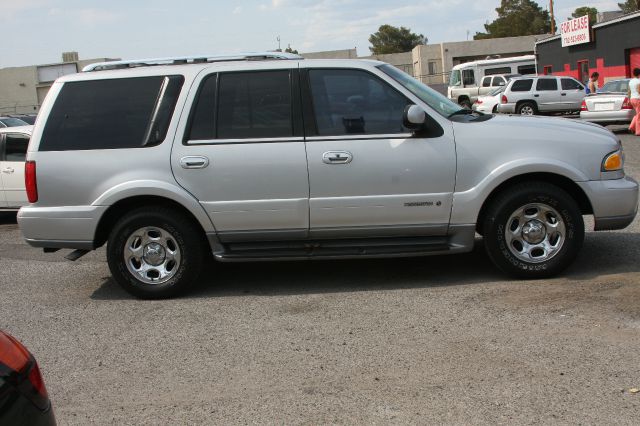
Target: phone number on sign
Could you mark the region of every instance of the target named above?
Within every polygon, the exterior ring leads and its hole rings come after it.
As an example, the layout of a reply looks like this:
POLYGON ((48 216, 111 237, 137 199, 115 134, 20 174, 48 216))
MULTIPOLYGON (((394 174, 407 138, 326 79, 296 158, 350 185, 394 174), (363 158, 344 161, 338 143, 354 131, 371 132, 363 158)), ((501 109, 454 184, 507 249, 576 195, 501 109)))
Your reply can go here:
POLYGON ((588 41, 588 37, 587 34, 574 34, 576 35, 564 36, 562 41, 566 44, 571 43, 575 43, 579 42, 588 41))

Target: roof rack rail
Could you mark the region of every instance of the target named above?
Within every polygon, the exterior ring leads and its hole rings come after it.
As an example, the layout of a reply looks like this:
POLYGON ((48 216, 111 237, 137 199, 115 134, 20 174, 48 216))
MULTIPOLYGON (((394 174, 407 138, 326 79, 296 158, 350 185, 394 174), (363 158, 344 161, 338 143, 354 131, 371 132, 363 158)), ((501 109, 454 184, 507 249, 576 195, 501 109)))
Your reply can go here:
POLYGON ((297 60, 304 59, 302 56, 284 52, 255 52, 251 53, 247 53, 220 55, 210 55, 190 56, 142 59, 93 63, 84 67, 82 71, 86 72, 121 69, 147 66, 164 65, 177 65, 203 63, 250 60, 297 60))

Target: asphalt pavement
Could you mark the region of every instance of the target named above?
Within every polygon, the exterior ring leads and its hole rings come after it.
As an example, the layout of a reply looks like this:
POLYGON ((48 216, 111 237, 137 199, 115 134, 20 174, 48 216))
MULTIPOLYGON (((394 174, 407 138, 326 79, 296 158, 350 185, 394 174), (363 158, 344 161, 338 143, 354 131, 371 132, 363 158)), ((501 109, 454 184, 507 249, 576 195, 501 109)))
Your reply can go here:
MULTIPOLYGON (((504 276, 491 265, 478 239, 474 252, 463 255, 405 259, 296 262, 212 265, 194 291, 179 300, 137 301, 119 288, 110 277, 103 248, 75 262, 64 261, 62 252, 47 254, 24 244, 12 214, 0 214, 0 326, 24 342, 37 357, 60 424, 529 424, 638 424, 640 396, 629 391, 640 386, 640 219, 623 231, 588 233, 579 259, 558 278, 538 281, 515 281, 504 276)), ((640 138, 619 132, 627 154, 627 173, 640 180, 640 138)))

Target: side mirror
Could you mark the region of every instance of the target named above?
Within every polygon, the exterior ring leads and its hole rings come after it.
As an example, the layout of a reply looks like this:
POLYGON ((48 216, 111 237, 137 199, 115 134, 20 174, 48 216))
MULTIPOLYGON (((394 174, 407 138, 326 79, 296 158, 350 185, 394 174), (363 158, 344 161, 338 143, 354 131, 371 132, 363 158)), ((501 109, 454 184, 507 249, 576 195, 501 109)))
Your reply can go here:
POLYGON ((423 108, 417 105, 413 104, 414 105, 406 105, 403 115, 403 125, 410 130, 414 131, 422 129, 426 119, 426 114, 423 108))

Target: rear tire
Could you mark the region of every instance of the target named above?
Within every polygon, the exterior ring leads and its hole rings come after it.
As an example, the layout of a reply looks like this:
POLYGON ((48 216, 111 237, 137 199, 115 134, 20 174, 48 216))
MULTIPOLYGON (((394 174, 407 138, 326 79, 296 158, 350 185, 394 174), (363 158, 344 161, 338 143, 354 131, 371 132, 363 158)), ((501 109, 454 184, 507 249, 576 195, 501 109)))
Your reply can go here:
POLYGON ((529 279, 545 278, 558 274, 574 261, 584 241, 584 224, 580 209, 572 197, 562 189, 545 182, 525 182, 510 188, 493 200, 487 210, 482 226, 486 251, 494 264, 509 275, 529 279))
POLYGON ((517 106, 517 111, 516 111, 518 114, 528 116, 535 115, 538 113, 537 108, 535 103, 531 102, 524 102, 517 106))
POLYGON ((191 221, 179 212, 163 207, 147 207, 133 210, 118 221, 110 234, 107 247, 107 258, 110 270, 116 282, 127 292, 137 297, 145 299, 158 299, 176 296, 184 292, 195 282, 203 266, 207 250, 201 230, 191 221))

